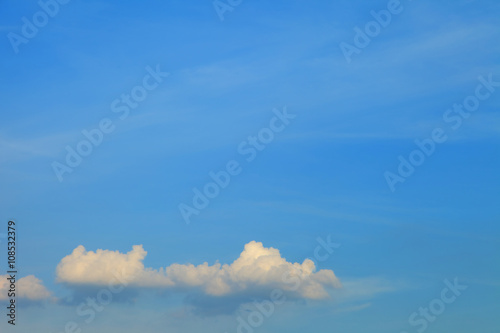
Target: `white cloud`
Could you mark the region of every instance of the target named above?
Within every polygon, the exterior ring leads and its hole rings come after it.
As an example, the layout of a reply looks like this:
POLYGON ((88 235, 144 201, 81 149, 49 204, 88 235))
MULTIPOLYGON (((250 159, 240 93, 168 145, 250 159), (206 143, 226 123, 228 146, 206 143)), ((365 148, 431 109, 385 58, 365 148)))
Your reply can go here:
POLYGON ((134 245, 132 251, 125 254, 117 251, 104 250, 88 251, 80 245, 72 253, 61 260, 57 267, 57 281, 71 285, 103 285, 124 283, 133 287, 188 289, 200 291, 209 296, 219 297, 265 291, 274 288, 279 288, 291 296, 309 299, 319 299, 328 297, 327 289, 339 286, 339 282, 332 270, 320 270, 316 272, 316 268, 313 262, 307 258, 302 264, 287 262, 285 258, 281 257, 279 250, 272 248, 266 248, 259 242, 252 241, 247 244, 237 260, 232 263, 222 265, 218 262, 213 265, 206 263, 197 266, 190 264, 173 264, 167 267, 158 269, 145 268, 143 262, 147 253, 141 245, 134 245))
MULTIPOLYGON (((37 278, 33 275, 30 275, 19 279, 16 282, 16 290, 15 294, 16 298, 20 298, 27 299, 34 301, 38 301, 47 299, 51 297, 51 293, 46 289, 41 280, 37 278)), ((5 300, 9 299, 8 294, 10 288, 11 282, 7 279, 11 276, 7 275, 0 275, 0 300, 5 300)))

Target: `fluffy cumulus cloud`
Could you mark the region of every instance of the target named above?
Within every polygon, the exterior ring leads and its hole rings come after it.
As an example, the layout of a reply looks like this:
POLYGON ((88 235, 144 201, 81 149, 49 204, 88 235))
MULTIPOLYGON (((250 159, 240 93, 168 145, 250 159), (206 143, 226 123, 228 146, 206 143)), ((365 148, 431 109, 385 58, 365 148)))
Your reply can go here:
POLYGON ((231 297, 239 295, 245 295, 258 294, 276 288, 280 289, 288 295, 296 298, 313 299, 320 299, 328 297, 328 289, 339 286, 339 281, 331 270, 317 270, 313 261, 307 259, 300 263, 287 262, 280 254, 279 250, 265 247, 259 242, 253 241, 245 245, 244 250, 232 264, 223 264, 217 263, 210 265, 206 262, 197 266, 190 264, 173 264, 164 268, 156 269, 144 267, 143 261, 147 253, 141 245, 137 245, 128 253, 107 250, 87 251, 83 246, 79 246, 69 255, 62 259, 57 268, 57 281, 71 285, 86 286, 91 285, 98 286, 124 284, 133 287, 141 287, 175 289, 196 291, 210 297, 231 297))
MULTIPOLYGON (((15 284, 16 294, 16 298, 27 299, 33 301, 40 301, 51 298, 51 294, 46 288, 43 284, 41 280, 32 275, 31 275, 18 279, 15 284)), ((8 294, 11 284, 9 280, 10 275, 0 275, 0 300, 8 300, 8 294)))

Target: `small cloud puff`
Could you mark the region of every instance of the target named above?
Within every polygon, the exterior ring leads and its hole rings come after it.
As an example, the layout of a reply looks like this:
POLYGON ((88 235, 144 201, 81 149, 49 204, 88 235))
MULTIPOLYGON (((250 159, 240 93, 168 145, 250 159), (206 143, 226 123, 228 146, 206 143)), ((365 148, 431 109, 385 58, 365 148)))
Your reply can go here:
MULTIPOLYGON (((16 298, 25 299, 32 301, 40 301, 45 300, 51 298, 51 294, 43 284, 41 280, 37 278, 33 275, 30 275, 19 279, 16 281, 15 294, 16 298)), ((0 275, 0 301, 9 299, 9 291, 11 284, 10 280, 9 282, 10 275, 0 275)))
POLYGON ((320 270, 316 272, 315 264, 309 259, 304 260, 302 264, 287 262, 285 258, 281 257, 279 250, 272 248, 265 248, 262 243, 253 241, 245 245, 243 252, 233 263, 222 265, 218 262, 213 265, 206 263, 197 266, 190 264, 173 264, 164 268, 156 269, 144 267, 143 261, 147 253, 141 245, 135 245, 131 251, 125 254, 117 251, 104 250, 88 251, 80 245, 69 255, 63 258, 57 267, 57 282, 75 286, 92 285, 98 286, 124 284, 133 287, 162 288, 184 290, 193 290, 212 297, 259 294, 270 289, 279 288, 292 297, 310 299, 321 299, 329 296, 327 289, 340 286, 338 279, 331 270, 320 270))

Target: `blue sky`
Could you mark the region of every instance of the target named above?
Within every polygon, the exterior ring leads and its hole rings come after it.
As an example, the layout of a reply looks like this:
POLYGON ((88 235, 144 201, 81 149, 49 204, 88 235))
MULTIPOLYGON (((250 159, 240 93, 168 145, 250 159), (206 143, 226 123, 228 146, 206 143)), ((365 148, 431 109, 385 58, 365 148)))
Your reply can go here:
MULTIPOLYGON (((69 321, 84 332, 217 332, 245 332, 240 323, 258 310, 253 302, 269 302, 272 289, 282 290, 288 299, 251 331, 259 332, 496 332, 500 278, 499 178, 500 30, 498 23, 500 4, 496 1, 385 1, 221 1, 232 8, 219 16, 211 1, 68 1, 30 38, 23 35, 24 16, 30 23, 42 9, 36 1, 5 1, 0 2, 2 117, 0 128, 0 209, 1 233, 6 233, 9 218, 17 221, 19 277, 36 276, 18 283, 25 288, 18 300, 16 327, 7 324, 3 305, 0 327, 7 332, 64 332, 69 321), (114 267, 134 268, 142 263, 145 269, 87 323, 89 317, 76 314, 79 304, 103 290, 114 267), (202 190, 230 161, 236 161, 242 172, 230 176, 230 183, 186 222, 178 205, 193 206, 194 188, 202 190), (81 162, 59 180, 53 163, 66 164, 67 145, 74 150, 85 138, 81 131, 93 131, 107 118, 113 127, 81 162), (414 140, 429 140, 438 128, 447 139, 434 148, 421 164, 391 188, 385 177, 387 171, 398 177, 399 155, 407 161, 418 147, 414 140), (363 31, 374 18, 371 12, 387 11, 397 7, 387 25, 372 35, 368 44, 346 58, 340 43, 356 46, 356 26, 363 31), (434 319, 411 323, 409 319, 419 308, 442 303, 442 291, 455 280, 468 287, 434 319), (295 262, 309 275, 296 290, 270 273, 276 267, 285 270, 295 262), (282 125, 250 162, 238 149, 270 128, 272 123, 282 125), (124 117, 111 106, 115 100, 142 90, 148 94, 124 117), (323 261, 314 258, 319 239, 339 244, 323 261), (475 101, 479 104, 458 122, 452 105, 475 101), (217 271, 217 263, 230 265, 241 256, 250 260, 244 271, 236 264, 217 271), (201 274, 204 263, 222 275, 220 281, 201 274), (316 271, 306 272, 305 258, 313 259, 316 271), (273 119, 286 111, 290 116, 289 122, 273 119), (168 72, 156 82, 150 71, 168 72), (86 250, 81 257, 71 253, 81 245, 86 250), (147 253, 141 260, 140 251, 131 249, 140 244, 147 253), (13 46, 12 37, 26 40, 13 46), (314 297, 313 289, 325 297, 314 297)), ((6 272, 5 238, 0 238, 2 250, 0 276, 6 272)))

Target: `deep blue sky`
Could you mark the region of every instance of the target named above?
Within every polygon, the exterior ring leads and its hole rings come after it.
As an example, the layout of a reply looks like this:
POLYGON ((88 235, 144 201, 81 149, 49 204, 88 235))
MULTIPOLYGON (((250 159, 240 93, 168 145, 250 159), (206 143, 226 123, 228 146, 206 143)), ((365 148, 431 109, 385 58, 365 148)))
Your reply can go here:
MULTIPOLYGON (((469 287, 425 331, 430 332, 496 332, 500 282, 499 171, 500 86, 495 89, 455 131, 443 117, 447 110, 475 93, 479 76, 499 82, 500 3, 492 0, 426 1, 401 1, 401 12, 348 62, 339 46, 342 42, 354 45, 355 29, 373 20, 370 12, 386 9, 389 1, 243 1, 220 19, 211 1, 70 1, 15 53, 7 34, 22 35, 23 17, 30 19, 41 9, 36 1, 0 1, 1 110, 0 135, 0 233, 5 233, 8 218, 18 221, 20 276, 35 275, 56 299, 33 302, 18 309, 18 326, 7 327, 2 309, 1 329, 14 332, 63 332, 66 321, 76 321, 84 332, 236 332, 238 318, 245 310, 206 316, 190 311, 190 289, 165 295, 163 290, 134 290, 108 305, 89 325, 75 314, 75 300, 87 291, 56 282, 56 266, 80 244, 90 251, 103 249, 125 253, 140 243, 148 253, 143 265, 157 269, 174 264, 232 263, 252 239, 277 249, 288 262, 301 262, 313 254, 319 236, 342 245, 316 268, 333 270, 344 287, 330 291, 331 299, 320 301, 301 299, 284 304, 258 328, 257 332, 416 332, 420 326, 411 326, 407 317, 439 296, 446 280, 456 279, 469 287), (239 161, 242 171, 187 225, 178 209, 180 203, 192 205, 193 191, 211 181, 209 171, 222 171, 230 160, 239 161), (61 183, 52 168, 54 161, 65 163, 67 145, 74 148, 84 137, 80 131, 97 128, 103 118, 111 119, 115 128, 61 183), (400 155, 407 159, 416 146, 414 140, 428 139, 435 128, 442 128, 448 139, 392 192, 383 174, 387 171, 397 173, 400 155), (238 151, 238 145, 267 126, 277 110, 285 109, 296 117, 250 163, 238 151), (148 66, 170 73, 123 121, 110 107, 113 101, 142 83, 148 66)), ((5 254, 1 254, 2 275, 5 271, 5 254)))

